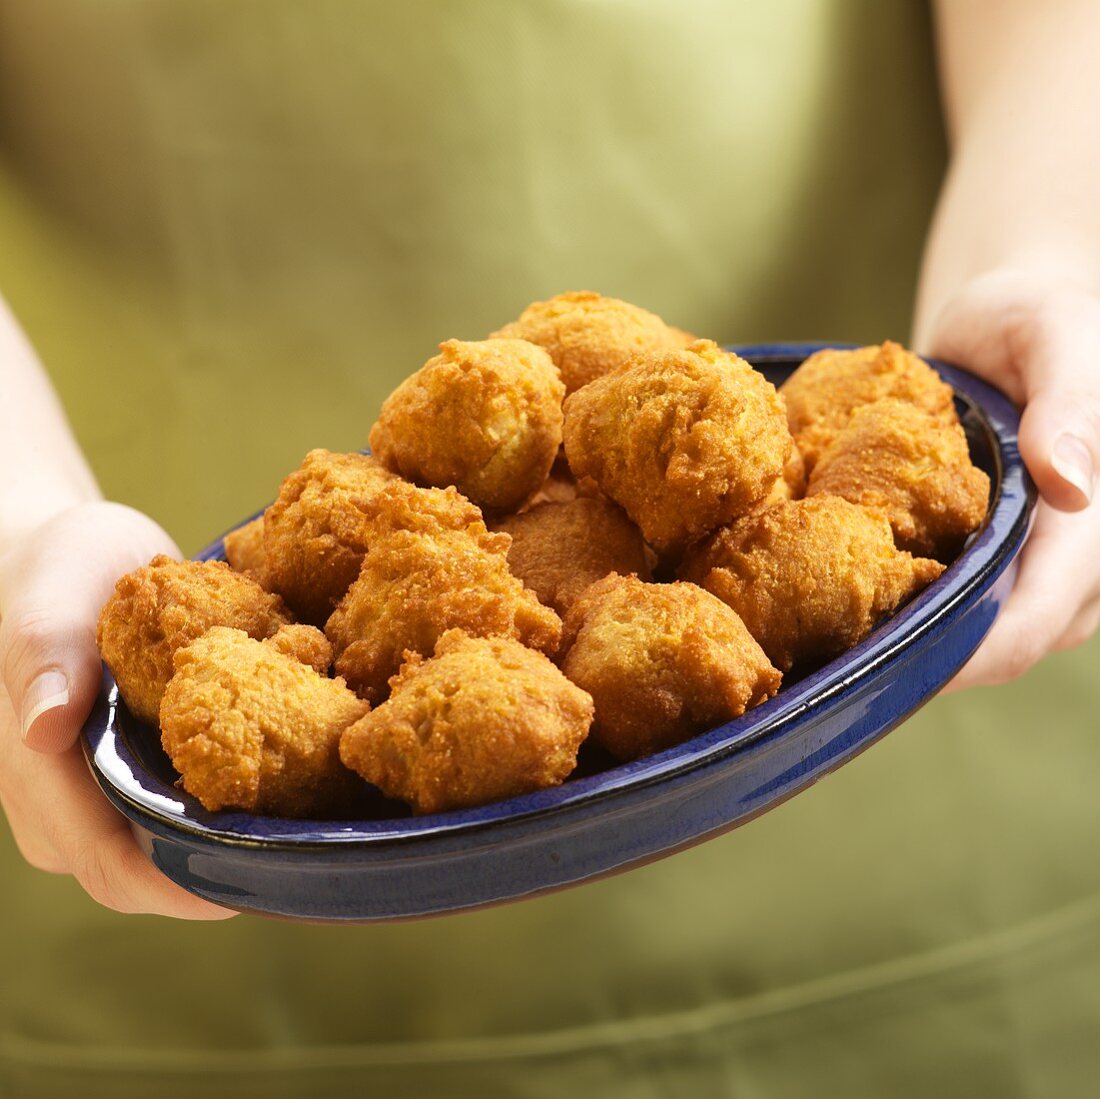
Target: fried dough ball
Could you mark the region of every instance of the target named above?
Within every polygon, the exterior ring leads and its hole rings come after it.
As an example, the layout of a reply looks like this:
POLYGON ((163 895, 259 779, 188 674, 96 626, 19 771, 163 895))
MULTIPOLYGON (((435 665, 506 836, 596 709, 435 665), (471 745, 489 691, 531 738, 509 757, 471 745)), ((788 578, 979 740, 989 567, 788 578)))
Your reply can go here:
POLYGON ((634 577, 610 576, 590 586, 573 605, 566 620, 563 648, 568 647, 561 667, 568 678, 593 696, 596 710, 591 736, 620 760, 630 760, 671 747, 713 726, 736 717, 775 694, 782 678, 735 613, 716 597, 689 583, 649 584, 634 577))
POLYGON ((249 574, 260 583, 264 584, 265 568, 265 559, 263 538, 264 522, 262 515, 225 535, 224 544, 226 560, 234 571, 249 574))
POLYGON ((852 647, 866 636, 880 618, 892 612, 943 572, 943 564, 896 550, 888 522, 839 497, 820 495, 802 500, 781 502, 722 529, 687 554, 680 570, 681 577, 701 585, 735 610, 775 666, 785 672, 796 664, 823 661, 852 647))
POLYGON ((588 476, 578 480, 573 477, 566 466, 564 472, 553 470, 539 490, 516 514, 522 514, 546 503, 564 503, 580 498, 604 498, 594 480, 588 476))
POLYGON ((810 473, 822 453, 846 424, 855 408, 890 396, 917 405, 945 423, 957 422, 953 399, 953 391, 927 363, 895 342, 887 342, 852 350, 824 349, 808 357, 782 386, 780 391, 786 402, 790 428, 810 473))
POLYGON ((579 497, 568 502, 543 504, 503 520, 494 528, 510 535, 512 540, 507 555, 509 568, 541 601, 562 616, 586 587, 611 573, 635 574, 649 580, 649 569, 643 540, 638 529, 617 506, 606 500, 579 497))
POLYGON ((320 448, 307 453, 300 467, 283 480, 277 499, 265 512, 263 529, 265 554, 269 581, 300 617, 313 623, 322 622, 355 578, 368 544, 370 525, 364 512, 371 501, 395 477, 371 457, 353 453, 334 453, 320 448))
POLYGON ((543 349, 520 339, 490 339, 477 342, 449 340, 439 345, 440 353, 407 379, 386 399, 370 435, 370 447, 384 465, 411 481, 441 487, 452 485, 480 507, 499 513, 516 509, 544 483, 561 443, 563 385, 556 367, 543 349))
POLYGON ((597 378, 615 370, 635 353, 679 347, 688 334, 671 328, 658 316, 635 305, 589 291, 572 291, 529 305, 517 319, 495 332, 492 336, 524 339, 545 348, 560 370, 567 392, 571 393, 597 378))
POLYGON ((520 513, 527 512, 538 506, 548 503, 564 503, 577 499, 579 494, 577 482, 567 470, 559 471, 556 466, 551 471, 546 480, 532 498, 520 509, 520 513))
POLYGON ((375 703, 385 697, 387 682, 398 669, 406 651, 428 656, 445 630, 460 627, 475 636, 504 636, 549 653, 556 651, 562 626, 557 615, 545 606, 509 571, 506 554, 511 540, 506 534, 472 534, 441 529, 432 533, 397 530, 375 537, 364 559, 360 575, 328 621, 325 631, 336 651, 336 669, 359 694, 375 703))
POLYGON ((301 466, 283 481, 277 500, 265 511, 263 526, 267 582, 282 595, 300 618, 322 626, 358 574, 366 550, 375 531, 403 526, 415 529, 483 527, 479 510, 454 490, 425 490, 401 481, 371 457, 353 453, 335 453, 320 449, 308 452, 301 466))
POLYGON ((274 815, 299 817, 334 815, 346 809, 360 786, 357 779, 340 763, 338 741, 343 730, 369 712, 369 705, 355 696, 341 680, 319 676, 312 668, 269 644, 255 641, 240 630, 216 627, 175 654, 175 673, 164 695, 160 711, 163 747, 182 777, 183 788, 211 811, 233 808, 274 815))
POLYGON ((561 503, 570 501, 580 497, 597 497, 601 495, 593 479, 585 477, 579 480, 575 477, 570 469, 564 452, 564 448, 560 448, 546 480, 536 493, 520 508, 520 514, 544 503, 561 503))
POLYGON ((566 399, 564 439, 570 467, 577 476, 592 476, 602 491, 622 507, 658 552, 671 554, 762 502, 783 470, 792 446, 783 406, 773 386, 746 362, 709 341, 698 341, 688 349, 641 355, 615 373, 598 379, 566 399))
POLYGON ((979 526, 986 513, 990 484, 988 476, 971 463, 966 436, 960 424, 946 424, 916 406, 894 399, 886 399, 855 409, 849 421, 817 462, 807 494, 832 494, 887 515, 898 547, 914 554, 948 561, 958 554, 967 536, 979 526))
POLYGON ((334 659, 333 647, 322 631, 314 627, 303 624, 291 624, 280 627, 273 635, 263 640, 263 644, 269 645, 275 650, 313 668, 318 674, 326 675, 334 659))
POLYGON ((373 535, 399 530, 430 533, 443 529, 466 532, 476 537, 483 536, 487 532, 480 509, 452 487, 442 488, 420 488, 396 477, 374 497, 364 513, 368 517, 373 535))
POLYGON ((764 502, 766 506, 782 500, 800 499, 806 494, 807 482, 805 464, 797 445, 792 445, 791 454, 784 467, 782 475, 777 478, 764 502))
POLYGON ((99 616, 96 639, 100 654, 112 672, 126 705, 134 716, 150 725, 156 722, 163 693, 173 674, 172 654, 214 626, 233 626, 256 638, 265 639, 291 619, 281 598, 264 590, 254 579, 235 572, 223 562, 177 561, 159 554, 147 565, 121 577, 99 616))
POLYGON ((391 698, 345 731, 339 747, 343 762, 386 795, 404 800, 419 814, 475 806, 560 784, 575 768, 578 748, 587 735, 593 713, 592 698, 568 681, 548 658, 507 638, 478 638, 452 629, 441 636, 431 660, 411 653, 393 682, 391 698))

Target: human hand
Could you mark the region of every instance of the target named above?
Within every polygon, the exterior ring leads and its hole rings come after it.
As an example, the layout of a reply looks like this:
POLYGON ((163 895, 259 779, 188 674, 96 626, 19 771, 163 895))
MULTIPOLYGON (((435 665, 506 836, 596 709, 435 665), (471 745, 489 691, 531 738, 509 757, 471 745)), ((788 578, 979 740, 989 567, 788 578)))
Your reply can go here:
POLYGON ((974 280, 943 309, 919 349, 930 355, 960 365, 998 387, 1023 410, 1019 435, 1020 453, 1040 492, 1031 533, 1022 552, 1015 586, 987 638, 947 689, 1001 683, 1019 677, 1049 652, 1078 646, 1096 632, 1100 617, 1100 506, 1093 503, 1100 466, 1100 298, 1077 285, 1018 270, 1001 269, 974 280))
POLYGON ((19 850, 31 865, 49 872, 73 875, 94 900, 120 912, 153 913, 193 919, 219 919, 235 914, 188 893, 160 873, 141 852, 125 821, 102 795, 87 767, 76 738, 99 690, 102 669, 95 642, 96 621, 119 576, 148 562, 157 552, 180 556, 168 535, 148 517, 115 503, 83 503, 58 514, 0 556, 0 667, 6 692, 0 690, 0 800, 19 850))

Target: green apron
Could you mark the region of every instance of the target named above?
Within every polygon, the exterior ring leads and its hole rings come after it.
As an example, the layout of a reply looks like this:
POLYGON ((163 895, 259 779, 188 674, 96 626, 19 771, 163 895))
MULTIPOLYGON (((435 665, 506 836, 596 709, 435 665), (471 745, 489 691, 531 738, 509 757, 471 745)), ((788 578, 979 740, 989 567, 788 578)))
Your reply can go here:
MULTIPOLYGON (((479 338, 540 296, 587 286, 649 306, 677 325, 722 340, 905 337, 922 238, 944 162, 926 10, 917 2, 676 0, 224 0, 0 0, 0 285, 47 363, 107 494, 150 512, 190 551, 265 501, 309 447, 360 447, 384 395, 447 337, 479 338)), ((30 871, 0 835, 0 1096, 281 1097, 336 1093, 408 1096, 1014 1096, 1087 1094, 1100 1064, 1100 803, 1084 780, 1099 763, 1093 646, 1049 661, 1018 685, 940 700, 851 766, 740 831, 640 870, 534 901, 427 922, 360 928, 304 926, 245 917, 214 926, 117 915, 94 906, 72 881, 30 871)))

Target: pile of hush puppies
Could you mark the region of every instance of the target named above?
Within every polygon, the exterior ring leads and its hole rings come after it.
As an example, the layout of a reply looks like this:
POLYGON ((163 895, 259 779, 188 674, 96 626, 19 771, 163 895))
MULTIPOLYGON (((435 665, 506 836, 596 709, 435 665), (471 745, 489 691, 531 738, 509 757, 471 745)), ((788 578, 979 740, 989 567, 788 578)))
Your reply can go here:
POLYGON ((784 675, 818 665, 852 646, 942 572, 986 515, 990 480, 972 464, 949 386, 923 360, 896 344, 814 353, 778 391, 744 360, 631 304, 585 291, 537 302, 484 341, 450 340, 389 396, 370 434, 371 455, 313 450, 286 479, 265 514, 226 537, 227 563, 157 559, 120 580, 98 623, 98 645, 131 714, 155 726, 185 789, 208 809, 335 818, 352 813, 369 784, 421 814, 473 806, 562 783, 573 771, 586 737, 616 760, 630 760, 671 747, 776 695, 784 675))

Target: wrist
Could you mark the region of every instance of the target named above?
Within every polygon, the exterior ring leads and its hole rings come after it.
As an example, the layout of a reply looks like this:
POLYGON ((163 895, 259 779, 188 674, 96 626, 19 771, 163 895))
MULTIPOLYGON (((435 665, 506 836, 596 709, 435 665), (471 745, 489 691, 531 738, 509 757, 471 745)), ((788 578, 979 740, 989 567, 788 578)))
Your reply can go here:
POLYGON ((16 477, 0 491, 0 556, 55 517, 75 507, 103 501, 94 483, 75 483, 64 477, 16 477))

